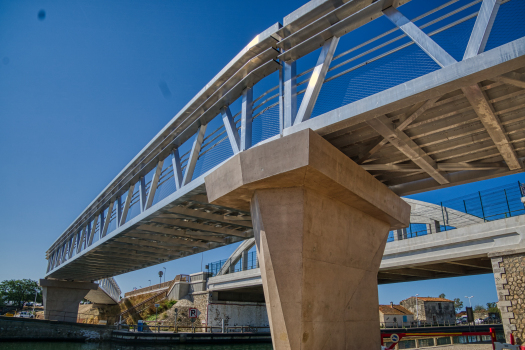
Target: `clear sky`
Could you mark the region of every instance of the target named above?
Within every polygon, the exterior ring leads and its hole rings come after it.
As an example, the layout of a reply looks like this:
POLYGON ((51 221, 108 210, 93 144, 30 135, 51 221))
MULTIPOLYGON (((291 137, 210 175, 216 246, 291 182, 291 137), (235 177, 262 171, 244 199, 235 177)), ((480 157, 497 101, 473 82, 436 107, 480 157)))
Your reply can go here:
MULTIPOLYGON (((131 1, 35 0, 0 0, 0 152, 2 168, 0 175, 0 280, 26 278, 37 279, 44 276, 46 267, 45 252, 52 243, 116 175, 142 148, 200 89, 256 35, 302 5, 306 0, 251 0, 196 1, 166 0, 131 1)), ((474 295, 473 303, 484 303, 497 300, 492 275, 389 285, 380 287, 381 303, 396 302, 416 293, 423 295, 437 295, 443 292, 450 298, 474 295)), ((168 280, 180 273, 200 272, 201 264, 227 258, 236 246, 229 246, 116 277, 123 291, 157 282, 157 271, 166 266, 168 280)), ((439 203, 440 198, 449 198, 520 179, 525 181, 523 174, 496 180, 415 197, 439 203)))

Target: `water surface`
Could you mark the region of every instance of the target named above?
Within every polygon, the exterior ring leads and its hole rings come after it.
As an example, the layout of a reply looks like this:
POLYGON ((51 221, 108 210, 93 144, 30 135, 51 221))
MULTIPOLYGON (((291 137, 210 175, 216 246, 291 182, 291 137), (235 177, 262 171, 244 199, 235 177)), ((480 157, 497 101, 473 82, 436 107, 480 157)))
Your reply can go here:
POLYGON ((157 344, 126 344, 113 342, 97 343, 60 342, 0 342, 0 350, 137 350, 141 349, 162 350, 272 350, 272 343, 256 344, 236 344, 232 345, 222 344, 180 344, 175 345, 157 344))

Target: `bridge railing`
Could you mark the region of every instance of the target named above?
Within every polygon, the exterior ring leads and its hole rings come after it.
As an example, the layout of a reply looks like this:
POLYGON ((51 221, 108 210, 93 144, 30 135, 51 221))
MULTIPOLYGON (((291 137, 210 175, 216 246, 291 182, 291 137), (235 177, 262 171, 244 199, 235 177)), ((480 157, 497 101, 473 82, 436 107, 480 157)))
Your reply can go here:
POLYGON ((112 276, 108 278, 105 278, 101 280, 95 281, 99 286, 102 289, 114 300, 117 302, 120 300, 121 292, 120 288, 112 276))
MULTIPOLYGON (((276 24, 259 35, 193 98, 117 176, 52 245, 47 252, 49 273, 109 235, 171 194, 186 186, 236 153, 283 133, 284 129, 337 108, 354 102, 439 69, 438 65, 382 14, 385 1, 377 1, 359 10, 353 7, 355 2, 348 2, 336 8, 323 7, 312 21, 305 21, 299 12, 284 19, 284 26, 276 24), (322 88, 312 101, 311 90, 318 80, 322 88), (327 68, 325 79, 319 79, 318 72, 325 64, 327 68), (336 16, 340 21, 325 20, 336 16)), ((405 0, 399 9, 435 41, 459 61, 464 53, 482 1, 453 0, 447 1, 405 0)), ((508 0, 502 2, 485 49, 489 50, 525 35, 525 25, 516 14, 525 12, 524 1, 508 0)), ((359 149, 344 150, 349 157, 357 157, 359 149)))
MULTIPOLYGON (((518 182, 506 184, 498 187, 483 190, 460 197, 443 201, 439 203, 442 209, 442 220, 439 220, 439 227, 440 231, 454 230, 456 227, 448 225, 447 208, 453 209, 466 214, 472 215, 483 220, 485 222, 497 220, 525 214, 525 206, 521 199, 525 194, 524 184, 518 182)), ((435 228, 430 228, 429 224, 411 223, 406 230, 406 235, 403 239, 419 237, 435 232, 435 228)), ((388 241, 394 241, 395 232, 391 231, 389 235, 388 241)))

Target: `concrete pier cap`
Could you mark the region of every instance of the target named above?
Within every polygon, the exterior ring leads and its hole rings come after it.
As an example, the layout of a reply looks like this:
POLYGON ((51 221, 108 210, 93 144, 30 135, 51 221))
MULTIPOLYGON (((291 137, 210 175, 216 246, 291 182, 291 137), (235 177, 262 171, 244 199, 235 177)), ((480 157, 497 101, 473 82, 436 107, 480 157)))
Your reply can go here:
POLYGON ((389 231, 409 226, 410 206, 349 158, 312 130, 307 129, 253 148, 237 154, 205 178, 206 190, 211 203, 251 212, 273 342, 275 350, 288 349, 380 349, 380 336, 378 312, 377 275, 389 231))

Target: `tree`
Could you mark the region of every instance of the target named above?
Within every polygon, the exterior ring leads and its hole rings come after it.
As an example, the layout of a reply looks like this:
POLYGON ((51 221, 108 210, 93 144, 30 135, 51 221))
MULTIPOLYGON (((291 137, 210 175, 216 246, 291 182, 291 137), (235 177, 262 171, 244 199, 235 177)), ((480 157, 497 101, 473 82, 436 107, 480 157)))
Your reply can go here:
POLYGON ((0 295, 2 295, 5 302, 10 301, 19 307, 23 307, 24 302, 34 301, 35 295, 35 290, 38 290, 37 302, 42 302, 42 294, 41 289, 38 285, 37 282, 29 279, 23 279, 21 280, 5 280, 0 283, 0 295))
POLYGON ((456 311, 457 312, 463 308, 463 303, 459 298, 455 298, 454 301, 454 307, 456 311))
POLYGON ((445 298, 445 294, 443 293, 442 292, 439 296, 439 298, 443 298, 444 299, 445 298))
POLYGON ((483 306, 478 304, 478 305, 475 306, 474 309, 475 312, 482 312, 486 311, 484 307, 483 306))
POLYGON ((486 304, 487 306, 487 311, 490 313, 494 313, 500 315, 501 318, 501 314, 496 302, 490 302, 486 304))

